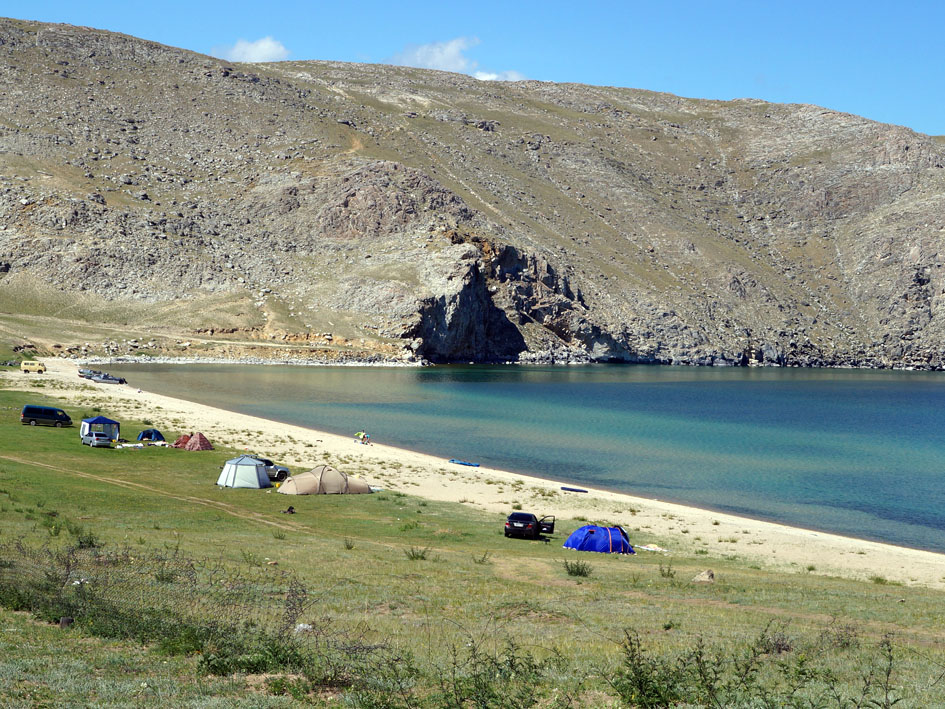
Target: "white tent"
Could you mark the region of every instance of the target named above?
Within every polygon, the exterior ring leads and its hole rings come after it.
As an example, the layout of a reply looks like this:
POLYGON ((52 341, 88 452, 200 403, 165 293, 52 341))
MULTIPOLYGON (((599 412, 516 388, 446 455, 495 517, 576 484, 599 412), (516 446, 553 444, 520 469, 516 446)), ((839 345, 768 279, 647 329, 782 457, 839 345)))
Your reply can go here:
POLYGON ((271 487, 264 463, 257 459, 247 455, 243 455, 237 458, 228 460, 225 464, 217 482, 218 486, 225 487, 258 489, 271 487))

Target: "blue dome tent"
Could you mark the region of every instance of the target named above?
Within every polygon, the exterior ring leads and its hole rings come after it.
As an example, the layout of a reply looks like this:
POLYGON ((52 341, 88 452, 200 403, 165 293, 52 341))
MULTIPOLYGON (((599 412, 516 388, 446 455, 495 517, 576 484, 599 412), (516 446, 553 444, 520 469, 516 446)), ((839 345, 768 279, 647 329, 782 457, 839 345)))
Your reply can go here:
POLYGON ((585 525, 574 531, 564 543, 563 547, 583 551, 591 551, 605 553, 614 553, 635 554, 634 550, 625 531, 620 526, 606 527, 595 525, 585 525))
POLYGON ((165 437, 156 429, 146 429, 140 432, 137 438, 138 441, 165 441, 165 437))

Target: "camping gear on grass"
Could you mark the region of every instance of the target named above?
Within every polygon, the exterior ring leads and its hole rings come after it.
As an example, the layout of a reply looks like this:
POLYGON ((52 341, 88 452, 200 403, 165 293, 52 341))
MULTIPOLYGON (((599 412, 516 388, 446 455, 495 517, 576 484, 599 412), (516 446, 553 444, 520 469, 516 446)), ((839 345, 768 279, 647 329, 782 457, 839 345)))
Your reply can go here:
POLYGON ((184 435, 179 436, 172 445, 173 448, 183 449, 190 440, 191 436, 187 434, 182 434, 184 435))
POLYGON ((150 428, 152 429, 146 429, 140 432, 137 437, 136 441, 164 441, 165 439, 161 432, 156 429, 150 428))
POLYGON ((271 487, 264 463, 257 459, 246 455, 242 455, 237 458, 226 461, 217 482, 218 486, 224 487, 257 489, 271 487))
POLYGON ((371 489, 364 481, 356 477, 352 477, 327 465, 321 465, 309 471, 287 477, 276 492, 293 495, 322 494, 353 494, 370 493, 371 489))
POLYGON ((625 531, 620 526, 606 527, 595 525, 585 525, 574 531, 565 542, 563 547, 582 551, 590 551, 606 553, 616 553, 635 554, 634 550, 625 531))
POLYGON ((183 447, 184 450, 193 451, 213 450, 213 447, 208 439, 201 433, 199 432, 192 435, 183 447))
POLYGON ((120 432, 120 423, 100 415, 93 418, 83 419, 80 428, 80 438, 87 435, 93 431, 105 433, 110 440, 118 440, 120 432))

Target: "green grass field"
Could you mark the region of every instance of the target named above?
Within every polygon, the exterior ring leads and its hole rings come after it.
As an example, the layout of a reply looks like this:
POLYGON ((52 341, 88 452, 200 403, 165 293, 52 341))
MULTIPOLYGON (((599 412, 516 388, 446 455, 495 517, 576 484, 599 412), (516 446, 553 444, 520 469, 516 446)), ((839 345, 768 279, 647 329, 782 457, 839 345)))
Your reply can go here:
MULTIPOLYGON (((177 606, 210 623, 225 616, 245 628, 276 627, 287 615, 286 587, 305 589, 290 618, 313 627, 305 663, 214 675, 206 646, 175 647, 134 638, 134 631, 80 617, 66 630, 29 613, 0 609, 0 706, 292 706, 300 704, 379 706, 786 706, 791 682, 798 682, 797 706, 882 706, 945 707, 945 630, 942 592, 895 585, 881 579, 859 582, 805 573, 777 574, 725 556, 641 553, 627 558, 562 550, 563 538, 584 521, 560 519, 550 543, 505 539, 500 516, 393 492, 359 496, 287 497, 272 491, 218 489, 214 483, 224 461, 242 451, 189 452, 171 449, 92 449, 79 445, 77 429, 21 426, 18 412, 24 403, 62 405, 75 421, 98 411, 67 406, 50 398, 0 389, 0 585, 16 586, 11 570, 25 558, 21 549, 59 551, 85 545, 64 589, 71 595, 77 568, 97 568, 88 585, 93 594, 109 580, 109 608, 173 613, 177 606), (640 689, 641 667, 668 686, 670 667, 699 665, 690 653, 701 644, 726 677, 738 675, 732 657, 748 657, 755 646, 757 679, 779 703, 736 703, 737 689, 701 680, 702 693, 657 701, 640 689), (711 567, 715 583, 693 583, 692 578, 711 567), (228 594, 240 579, 241 601, 228 594), (258 608, 243 607, 246 597, 258 599, 258 608), (569 575, 577 561, 587 575, 569 575), (873 683, 864 695, 864 675, 873 683), (297 514, 281 513, 291 503, 297 514)), ((632 542, 672 547, 672 540, 636 533, 632 542)), ((122 434, 131 440, 146 423, 123 420, 122 434)), ((170 440, 178 433, 153 420, 170 440)))

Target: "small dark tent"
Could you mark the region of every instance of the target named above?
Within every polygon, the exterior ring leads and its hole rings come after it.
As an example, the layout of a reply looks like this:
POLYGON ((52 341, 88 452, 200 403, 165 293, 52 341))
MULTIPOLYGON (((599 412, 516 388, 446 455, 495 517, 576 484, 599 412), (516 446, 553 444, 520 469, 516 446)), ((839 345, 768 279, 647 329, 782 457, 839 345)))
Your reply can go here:
POLYGON ((594 525, 585 525, 573 532, 564 543, 563 547, 583 551, 590 551, 606 553, 616 553, 635 554, 634 550, 625 531, 620 526, 610 527, 605 527, 594 525))
POLYGON ((137 437, 137 441, 165 441, 165 439, 161 432, 154 428, 150 429, 146 429, 140 432, 137 437))
POLYGON ((172 445, 172 447, 181 449, 185 448, 191 437, 189 434, 183 434, 178 437, 172 445))

